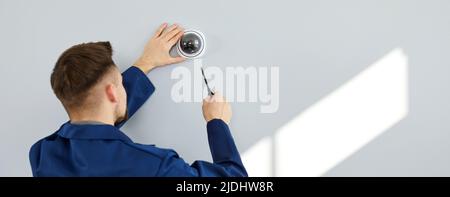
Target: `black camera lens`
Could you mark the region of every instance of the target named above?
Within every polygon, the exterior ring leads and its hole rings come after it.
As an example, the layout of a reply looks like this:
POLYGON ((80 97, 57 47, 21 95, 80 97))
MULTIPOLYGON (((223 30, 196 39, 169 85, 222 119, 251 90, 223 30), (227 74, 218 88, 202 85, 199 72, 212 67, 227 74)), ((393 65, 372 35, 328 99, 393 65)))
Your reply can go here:
POLYGON ((187 30, 181 38, 177 44, 177 48, 179 55, 184 57, 186 58, 190 58, 192 59, 201 57, 204 53, 206 45, 204 36, 201 32, 194 30, 187 30))
POLYGON ((180 46, 182 51, 187 54, 194 54, 199 52, 202 48, 203 42, 202 44, 202 39, 197 34, 193 33, 188 33, 184 35, 183 35, 180 42, 180 46))

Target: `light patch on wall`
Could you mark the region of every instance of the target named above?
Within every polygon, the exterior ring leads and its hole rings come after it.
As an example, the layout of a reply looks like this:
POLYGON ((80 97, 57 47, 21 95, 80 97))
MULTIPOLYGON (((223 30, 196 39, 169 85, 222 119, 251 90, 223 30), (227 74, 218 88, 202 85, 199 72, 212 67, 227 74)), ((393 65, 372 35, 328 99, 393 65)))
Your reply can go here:
POLYGON ((284 125, 272 136, 266 138, 256 146, 251 148, 243 154, 243 160, 251 176, 265 176, 269 175, 278 176, 319 176, 339 163, 379 135, 404 118, 408 112, 408 60, 402 49, 396 48, 343 85, 316 103, 284 125), (266 162, 275 159, 271 167, 272 162, 266 162))
POLYGON ((265 137, 259 141, 247 150, 242 155, 242 159, 245 167, 249 176, 255 176, 266 177, 273 176, 272 168, 273 168, 272 164, 273 160, 272 153, 273 148, 272 145, 272 137, 265 137))

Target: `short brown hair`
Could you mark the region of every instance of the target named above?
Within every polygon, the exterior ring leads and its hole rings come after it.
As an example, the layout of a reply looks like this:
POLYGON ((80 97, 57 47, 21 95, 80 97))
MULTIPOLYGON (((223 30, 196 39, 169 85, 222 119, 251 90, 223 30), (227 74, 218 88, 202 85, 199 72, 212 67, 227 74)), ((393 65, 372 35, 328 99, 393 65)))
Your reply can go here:
POLYGON ((89 43, 85 43, 73 46, 62 53, 57 61, 55 66, 51 75, 51 85, 55 94, 65 107, 66 108, 71 108, 77 106, 82 105, 86 98, 88 91, 115 65, 112 59, 112 48, 110 42, 93 42, 89 43))

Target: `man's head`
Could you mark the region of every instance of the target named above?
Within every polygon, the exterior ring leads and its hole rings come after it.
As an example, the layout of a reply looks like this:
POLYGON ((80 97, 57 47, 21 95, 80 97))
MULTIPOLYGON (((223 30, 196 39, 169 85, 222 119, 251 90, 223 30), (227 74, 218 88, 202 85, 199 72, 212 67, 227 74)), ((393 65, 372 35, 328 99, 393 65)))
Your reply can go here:
POLYGON ((126 119, 126 93, 122 83, 122 77, 117 67, 112 60, 112 48, 109 42, 96 42, 94 43, 86 43, 73 46, 62 53, 57 62, 51 75, 51 85, 54 92, 65 108, 68 113, 70 118, 84 116, 88 118, 101 116, 113 119, 116 123, 122 120, 126 119))

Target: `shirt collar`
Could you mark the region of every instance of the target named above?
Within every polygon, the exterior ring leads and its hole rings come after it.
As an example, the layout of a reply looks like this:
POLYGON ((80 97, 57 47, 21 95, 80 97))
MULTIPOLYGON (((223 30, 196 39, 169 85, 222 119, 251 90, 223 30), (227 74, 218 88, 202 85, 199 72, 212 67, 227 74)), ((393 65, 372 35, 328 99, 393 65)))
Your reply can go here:
POLYGON ((105 124, 71 124, 69 120, 68 122, 64 123, 56 134, 62 137, 70 139, 92 139, 113 140, 119 140, 127 142, 132 142, 130 138, 117 128, 111 125, 105 124))

